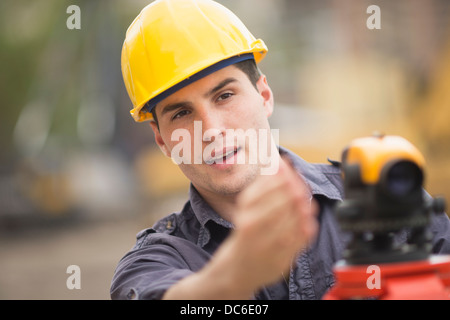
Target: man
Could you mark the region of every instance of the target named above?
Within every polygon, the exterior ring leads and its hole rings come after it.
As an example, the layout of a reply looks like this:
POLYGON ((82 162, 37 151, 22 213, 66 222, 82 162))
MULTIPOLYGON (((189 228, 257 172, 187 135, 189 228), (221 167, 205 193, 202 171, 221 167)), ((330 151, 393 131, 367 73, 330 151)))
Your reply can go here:
MULTIPOLYGON (((235 15, 218 3, 208 0, 163 0, 154 2, 145 8, 128 29, 122 53, 122 69, 127 89, 134 106, 131 114, 137 122, 149 120, 156 142, 164 154, 174 159, 191 183, 190 198, 180 213, 170 215, 138 234, 136 246, 119 262, 112 282, 111 297, 116 299, 320 299, 334 283, 333 266, 342 256, 345 241, 336 224, 333 206, 344 197, 339 168, 334 165, 312 165, 282 147, 276 153, 268 120, 274 109, 273 96, 265 76, 256 67, 268 50, 262 40, 256 39, 235 15), (254 144, 270 153, 270 161, 249 161, 255 153, 254 144), (201 142, 187 138, 195 135, 201 124, 201 142), (250 139, 240 139, 242 132, 255 132, 250 139), (274 162, 277 170, 262 174, 274 162)), ((432 225, 435 252, 450 252, 450 225, 446 215, 442 213, 434 218, 432 225)))

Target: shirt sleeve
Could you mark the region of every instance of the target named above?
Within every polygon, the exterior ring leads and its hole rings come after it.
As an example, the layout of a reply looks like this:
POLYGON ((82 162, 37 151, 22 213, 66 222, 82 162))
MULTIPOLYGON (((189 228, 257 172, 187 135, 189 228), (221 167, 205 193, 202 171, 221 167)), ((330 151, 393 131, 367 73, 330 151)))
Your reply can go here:
POLYGON ((177 282, 202 268, 205 263, 210 259, 210 255, 199 247, 187 240, 165 234, 153 233, 146 235, 144 240, 139 240, 137 245, 120 260, 113 277, 110 294, 112 299, 129 299, 158 300, 162 298, 167 289, 177 282))
MULTIPOLYGON (((429 229, 432 235, 432 250, 431 250, 433 254, 450 254, 450 221, 449 217, 446 212, 442 211, 438 212, 431 212, 431 220, 429 225, 429 229)), ((424 190, 424 195, 425 201, 431 201, 432 199, 430 194, 424 190)))
POLYGON ((430 231, 431 231, 433 235, 432 240, 432 252, 436 254, 450 254, 450 221, 448 216, 445 212, 441 212, 432 215, 430 231))

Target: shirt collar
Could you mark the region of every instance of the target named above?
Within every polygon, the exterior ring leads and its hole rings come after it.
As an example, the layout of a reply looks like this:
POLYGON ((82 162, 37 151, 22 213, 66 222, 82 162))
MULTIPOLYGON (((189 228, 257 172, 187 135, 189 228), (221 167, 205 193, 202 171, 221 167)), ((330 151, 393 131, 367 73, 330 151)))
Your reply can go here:
POLYGON ((336 186, 331 183, 327 175, 334 174, 340 174, 338 170, 327 164, 315 164, 309 163, 291 151, 283 147, 279 147, 280 155, 288 157, 296 171, 302 176, 304 180, 309 186, 313 195, 322 195, 333 200, 342 200, 342 195, 336 186))
POLYGON ((231 223, 220 217, 202 197, 191 183, 190 188, 190 199, 192 208, 199 222, 203 227, 210 219, 220 225, 230 228, 233 227, 231 223))

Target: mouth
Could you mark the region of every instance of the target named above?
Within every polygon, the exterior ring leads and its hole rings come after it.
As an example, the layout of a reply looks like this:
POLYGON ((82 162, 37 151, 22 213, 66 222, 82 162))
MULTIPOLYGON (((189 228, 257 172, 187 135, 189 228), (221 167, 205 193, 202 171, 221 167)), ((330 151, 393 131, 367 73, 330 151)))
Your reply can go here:
POLYGON ((213 152, 213 155, 209 158, 205 160, 206 165, 221 164, 229 164, 234 163, 233 159, 236 154, 241 150, 241 147, 234 147, 232 148, 227 148, 223 150, 223 151, 219 153, 213 152))

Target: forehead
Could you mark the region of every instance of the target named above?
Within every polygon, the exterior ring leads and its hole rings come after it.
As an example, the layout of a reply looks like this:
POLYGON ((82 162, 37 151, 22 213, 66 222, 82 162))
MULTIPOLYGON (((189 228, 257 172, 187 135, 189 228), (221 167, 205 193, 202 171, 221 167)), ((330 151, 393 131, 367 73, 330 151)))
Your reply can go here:
POLYGON ((164 106, 170 103, 183 99, 188 99, 191 97, 201 96, 205 94, 219 83, 228 78, 234 78, 236 83, 245 83, 245 78, 250 83, 245 73, 235 66, 231 65, 221 69, 198 80, 188 85, 173 93, 164 99, 155 106, 155 110, 159 113, 164 106))

